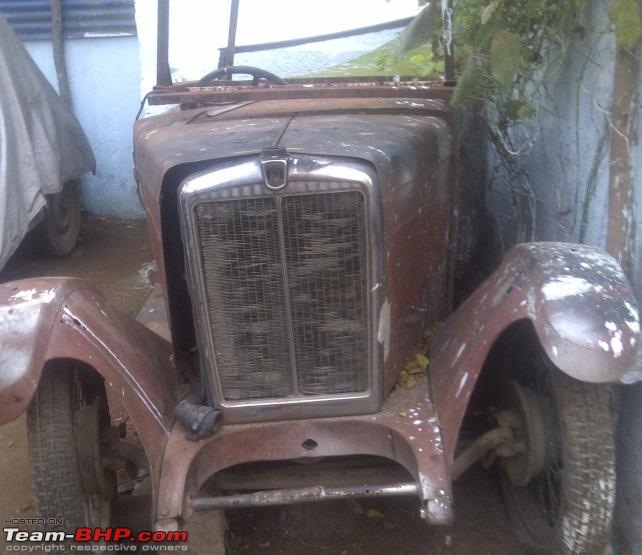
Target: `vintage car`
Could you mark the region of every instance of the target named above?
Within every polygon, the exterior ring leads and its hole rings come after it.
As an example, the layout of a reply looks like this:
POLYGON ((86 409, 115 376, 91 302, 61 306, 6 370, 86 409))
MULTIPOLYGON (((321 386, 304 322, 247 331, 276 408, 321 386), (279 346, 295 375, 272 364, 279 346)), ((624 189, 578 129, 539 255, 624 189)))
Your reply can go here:
POLYGON ((33 231, 34 246, 46 256, 60 257, 69 255, 75 248, 80 232, 82 203, 80 185, 81 176, 96 169, 94 154, 82 128, 72 112, 49 83, 5 19, 0 16, 0 160, 0 270, 29 231, 33 231))
POLYGON ((182 530, 197 512, 363 497, 412 496, 427 524, 444 525, 454 519, 453 480, 480 459, 497 469, 505 503, 516 533, 530 550, 549 553, 598 553, 609 538, 615 491, 614 426, 610 388, 629 370, 639 342, 639 311, 625 275, 609 255, 595 247, 558 243, 523 243, 508 250, 498 268, 466 299, 455 307, 464 200, 459 153, 462 134, 449 103, 453 83, 381 79, 289 80, 252 67, 225 67, 207 75, 198 83, 162 84, 148 97, 151 104, 180 104, 177 108, 135 123, 135 172, 144 204, 170 333, 170 342, 115 308, 87 282, 65 278, 43 278, 0 284, 0 424, 27 412, 33 466, 41 513, 66 518, 70 526, 108 526, 121 470, 149 480, 152 525, 159 530, 182 530), (109 418, 108 388, 130 416, 127 426, 113 427, 109 418), (468 407, 485 416, 464 427, 468 407), (236 72, 253 76, 250 82, 221 79, 236 72))

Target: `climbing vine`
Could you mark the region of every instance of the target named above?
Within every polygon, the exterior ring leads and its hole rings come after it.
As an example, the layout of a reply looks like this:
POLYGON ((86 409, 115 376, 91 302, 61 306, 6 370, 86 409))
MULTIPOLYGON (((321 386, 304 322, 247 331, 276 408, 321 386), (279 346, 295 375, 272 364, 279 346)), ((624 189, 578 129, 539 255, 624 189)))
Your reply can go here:
MULTIPOLYGON (((535 236, 537 201, 528 176, 522 166, 523 155, 534 145, 540 112, 555 110, 548 86, 559 77, 555 72, 563 62, 570 47, 580 44, 588 32, 600 36, 611 29, 592 29, 589 14, 590 0, 456 0, 454 12, 455 40, 459 78, 452 101, 454 106, 478 102, 498 161, 496 171, 510 178, 513 197, 513 220, 518 222, 516 241, 532 240, 535 236)), ((632 49, 642 37, 642 23, 639 0, 614 0, 608 3, 608 13, 618 44, 632 49)), ((580 48, 575 48, 575 54, 584 54, 589 62, 589 55, 580 48)))
MULTIPOLYGON (((619 49, 626 48, 632 61, 640 58, 632 51, 642 37, 641 0, 453 0, 453 26, 458 78, 452 99, 453 106, 473 105, 485 123, 486 135, 495 152, 494 177, 509 181, 512 196, 510 220, 516 224, 514 242, 533 240, 536 236, 538 201, 524 166, 540 132, 544 114, 560 116, 550 89, 566 77, 559 71, 566 61, 569 50, 573 48, 573 56, 583 57, 581 75, 576 78, 576 140, 578 154, 580 149, 579 122, 580 96, 591 95, 583 83, 584 70, 594 62, 591 58, 592 50, 605 34, 614 32, 619 49), (591 11, 597 2, 604 2, 612 27, 592 20, 591 11)), ((425 8, 399 36, 375 50, 347 62, 315 74, 319 76, 351 75, 356 76, 387 75, 427 79, 444 72, 443 57, 442 1, 418 0, 425 8)), ((612 107, 595 103, 596 110, 604 115, 604 137, 599 138, 590 174, 585 187, 575 181, 574 206, 579 207, 573 221, 575 239, 584 240, 589 224, 590 204, 596 189, 598 170, 607 154, 612 158, 613 147, 605 135, 627 135, 627 130, 617 123, 612 107)), ((626 69, 613 78, 620 81, 632 71, 626 69)), ((622 121, 630 109, 620 105, 622 121)))
POLYGON ((609 7, 608 11, 610 20, 614 23, 616 37, 619 43, 627 48, 631 49, 635 46, 642 36, 642 21, 639 4, 636 0, 615 0, 609 7))
MULTIPOLYGON (((587 32, 587 0, 458 0, 455 4, 455 38, 461 75, 452 103, 456 105, 474 98, 490 100, 498 106, 506 117, 512 120, 533 115, 540 94, 545 91, 549 79, 571 44, 583 38, 587 32)), ((615 0, 607 8, 618 42, 631 49, 642 36, 642 20, 638 0, 615 0)))
POLYGON ((480 97, 495 102, 510 120, 528 116, 535 108, 536 95, 556 67, 556 61, 561 60, 570 43, 584 36, 585 30, 586 0, 475 0, 458 0, 455 9, 455 35, 462 74, 453 103, 457 104, 470 98, 480 97), (553 49, 559 55, 551 56, 553 49))

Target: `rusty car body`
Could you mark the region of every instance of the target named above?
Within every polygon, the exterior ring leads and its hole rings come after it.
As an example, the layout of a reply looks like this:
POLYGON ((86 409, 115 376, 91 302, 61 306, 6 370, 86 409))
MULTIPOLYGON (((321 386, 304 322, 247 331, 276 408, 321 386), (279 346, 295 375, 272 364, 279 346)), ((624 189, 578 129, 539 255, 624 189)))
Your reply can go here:
POLYGON ((414 495, 426 522, 445 525, 453 520, 452 480, 493 447, 509 442, 506 436, 456 450, 466 409, 491 352, 513 326, 527 323, 530 336, 561 373, 588 384, 614 384, 628 371, 639 343, 639 319, 635 300, 623 272, 609 255, 594 247, 556 243, 519 244, 506 253, 499 267, 459 307, 454 306, 461 198, 457 122, 447 100, 453 88, 442 82, 398 82, 386 79, 347 82, 339 79, 290 84, 227 83, 162 85, 148 98, 152 104, 179 103, 180 108, 136 122, 134 134, 135 172, 145 209, 170 331, 170 342, 118 311, 87 282, 64 278, 45 278, 0 284, 0 422, 9 422, 27 409, 43 373, 73 361, 105 378, 126 410, 148 458, 151 481, 153 523, 158 529, 178 529, 196 511, 386 495, 414 495), (248 483, 229 473, 256 464, 338 461, 357 458, 396 464, 378 475, 362 468, 306 483, 293 483, 284 472, 262 487, 259 468, 254 466, 248 483), (425 330, 442 323, 432 335, 428 370, 409 388, 395 386, 406 361, 412 356, 425 330), (217 414, 207 430, 198 429, 203 420, 177 418, 175 408, 196 391, 191 404, 217 414))

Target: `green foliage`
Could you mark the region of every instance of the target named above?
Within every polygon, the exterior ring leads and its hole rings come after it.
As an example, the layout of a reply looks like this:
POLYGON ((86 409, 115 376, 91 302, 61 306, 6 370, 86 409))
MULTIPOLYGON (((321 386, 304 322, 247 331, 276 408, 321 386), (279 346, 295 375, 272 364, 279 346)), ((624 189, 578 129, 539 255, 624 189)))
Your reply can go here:
POLYGON ((509 89, 512 87, 521 64, 521 58, 520 51, 521 47, 519 37, 513 33, 503 30, 499 30, 492 38, 489 55, 489 62, 492 75, 504 88, 509 89))
POLYGON ((584 0, 458 0, 455 10, 455 38, 461 77, 453 101, 455 105, 473 98, 483 98, 494 103, 500 117, 510 120, 526 116, 532 113, 533 96, 544 88, 553 68, 547 61, 556 57, 549 57, 552 50, 557 49, 561 57, 570 43, 583 36, 583 22, 586 9, 584 0))
POLYGON ((240 555, 248 549, 248 545, 243 543, 242 539, 231 531, 228 531, 225 538, 225 550, 228 555, 240 555))
POLYGON ((628 48, 633 48, 638 42, 642 36, 642 20, 640 12, 640 8, 637 0, 615 0, 609 7, 608 12, 609 18, 615 26, 615 31, 616 37, 620 44, 628 48))
POLYGON ((483 83, 483 63, 480 58, 470 54, 467 58, 463 71, 460 76, 451 101, 453 105, 458 106, 470 100, 480 99, 483 95, 482 87, 483 83))
POLYGON ((443 60, 433 58, 431 46, 428 42, 408 51, 398 59, 395 54, 397 38, 372 51, 347 62, 310 75, 312 77, 325 77, 348 76, 361 77, 382 76, 403 76, 421 78, 427 78, 435 74, 443 73, 443 60))
POLYGON ((551 96, 548 92, 548 85, 571 45, 586 36, 585 23, 588 0, 457 0, 454 10, 454 29, 456 61, 459 77, 451 102, 455 106, 477 101, 480 116, 484 118, 486 135, 498 161, 495 169, 499 175, 506 175, 510 181, 512 218, 517 223, 514 240, 518 242, 534 240, 537 220, 537 198, 528 174, 522 164, 522 155, 531 148, 538 131, 537 112, 550 112, 551 96))

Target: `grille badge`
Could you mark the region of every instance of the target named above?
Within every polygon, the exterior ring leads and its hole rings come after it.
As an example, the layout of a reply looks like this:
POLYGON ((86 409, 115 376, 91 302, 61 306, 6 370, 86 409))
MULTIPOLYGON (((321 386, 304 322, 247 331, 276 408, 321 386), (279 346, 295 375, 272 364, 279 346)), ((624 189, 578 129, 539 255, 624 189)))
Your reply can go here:
POLYGON ((272 147, 263 149, 260 161, 263 174, 264 182, 267 188, 271 190, 279 190, 284 188, 287 184, 289 159, 286 149, 279 147, 272 147))

